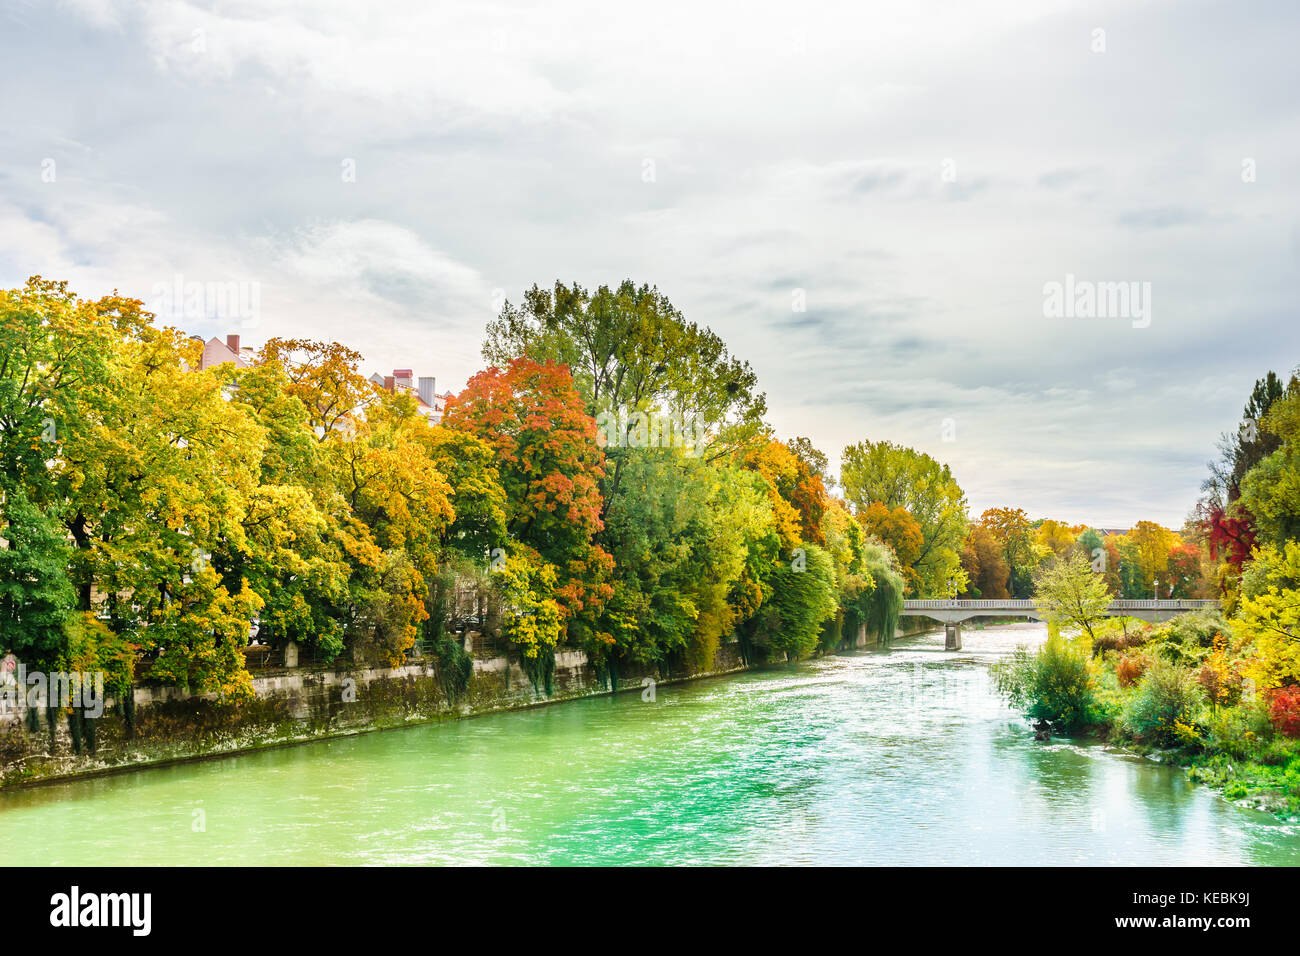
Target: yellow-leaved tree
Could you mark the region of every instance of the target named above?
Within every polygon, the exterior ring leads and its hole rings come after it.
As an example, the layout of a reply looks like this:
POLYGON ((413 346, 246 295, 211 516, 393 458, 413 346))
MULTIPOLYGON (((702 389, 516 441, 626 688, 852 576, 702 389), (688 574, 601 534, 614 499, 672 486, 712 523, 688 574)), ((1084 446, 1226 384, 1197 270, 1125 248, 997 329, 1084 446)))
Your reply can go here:
POLYGON ((1282 549, 1269 545, 1257 549, 1242 578, 1242 599, 1234 626, 1239 636, 1251 640, 1255 655, 1245 672, 1262 691, 1288 684, 1300 684, 1300 541, 1287 541, 1282 549))

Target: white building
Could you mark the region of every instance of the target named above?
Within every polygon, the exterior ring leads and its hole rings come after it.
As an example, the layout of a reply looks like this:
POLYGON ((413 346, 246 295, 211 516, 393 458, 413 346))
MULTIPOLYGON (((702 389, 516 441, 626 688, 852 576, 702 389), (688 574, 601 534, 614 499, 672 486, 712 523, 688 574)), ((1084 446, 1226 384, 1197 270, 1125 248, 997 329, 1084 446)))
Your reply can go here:
POLYGON ((418 410, 432 424, 438 424, 443 416, 447 400, 451 398, 451 392, 440 395, 436 392, 436 379, 432 377, 414 378, 412 369, 394 369, 392 375, 384 376, 375 373, 369 379, 372 383, 391 392, 403 390, 413 395, 416 400, 418 410))

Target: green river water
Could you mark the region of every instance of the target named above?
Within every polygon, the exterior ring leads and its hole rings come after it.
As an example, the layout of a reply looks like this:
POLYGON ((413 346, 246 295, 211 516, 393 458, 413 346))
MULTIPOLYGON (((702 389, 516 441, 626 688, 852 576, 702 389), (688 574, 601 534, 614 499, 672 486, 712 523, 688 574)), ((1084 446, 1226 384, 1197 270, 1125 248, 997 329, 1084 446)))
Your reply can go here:
POLYGON ((954 864, 1069 865, 1300 864, 1300 828, 1228 803, 1213 791, 1189 783, 1181 772, 1094 745, 1034 742, 1025 722, 994 697, 987 664, 1019 643, 1039 643, 1046 634, 1041 624, 1021 624, 966 631, 964 652, 943 652, 941 632, 899 640, 892 648, 659 688, 651 702, 631 693, 0 794, 0 859, 6 864, 954 864))

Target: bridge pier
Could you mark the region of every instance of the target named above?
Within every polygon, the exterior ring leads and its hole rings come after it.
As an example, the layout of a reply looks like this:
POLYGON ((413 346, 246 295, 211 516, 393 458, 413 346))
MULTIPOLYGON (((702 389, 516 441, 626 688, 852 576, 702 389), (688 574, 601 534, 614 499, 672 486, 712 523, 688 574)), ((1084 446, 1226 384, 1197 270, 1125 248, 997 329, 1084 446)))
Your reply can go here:
POLYGON ((960 623, 954 622, 945 623, 945 651, 962 650, 961 629, 960 623))

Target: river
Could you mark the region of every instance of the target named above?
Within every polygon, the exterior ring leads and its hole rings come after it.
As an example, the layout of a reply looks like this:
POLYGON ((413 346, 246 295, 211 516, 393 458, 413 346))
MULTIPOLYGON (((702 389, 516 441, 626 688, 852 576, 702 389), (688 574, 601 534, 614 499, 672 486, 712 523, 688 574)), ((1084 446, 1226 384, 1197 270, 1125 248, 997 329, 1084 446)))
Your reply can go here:
POLYGON ((1151 865, 1300 864, 1300 828, 1228 803, 1213 791, 1190 783, 1181 772, 1094 745, 1034 742, 1026 724, 992 694, 987 665, 1016 646, 1045 639, 1043 625, 1020 624, 965 631, 965 651, 944 653, 942 632, 901 639, 888 651, 860 653, 654 689, 654 695, 633 693, 371 734, 0 794, 0 860, 9 865, 238 864, 870 864, 1151 865))

